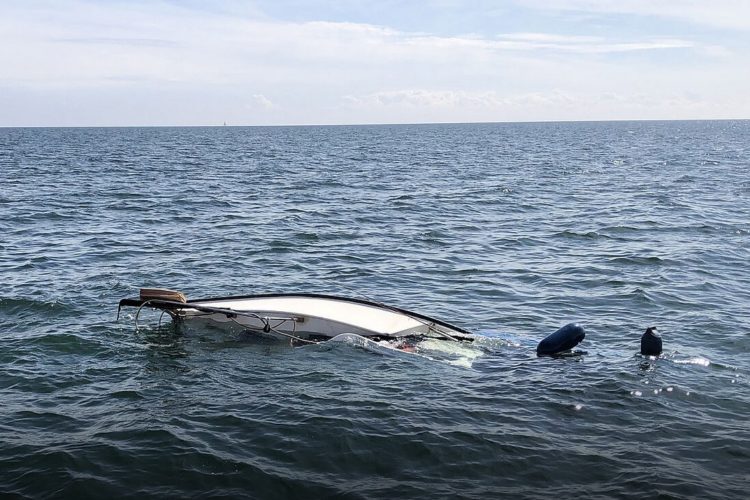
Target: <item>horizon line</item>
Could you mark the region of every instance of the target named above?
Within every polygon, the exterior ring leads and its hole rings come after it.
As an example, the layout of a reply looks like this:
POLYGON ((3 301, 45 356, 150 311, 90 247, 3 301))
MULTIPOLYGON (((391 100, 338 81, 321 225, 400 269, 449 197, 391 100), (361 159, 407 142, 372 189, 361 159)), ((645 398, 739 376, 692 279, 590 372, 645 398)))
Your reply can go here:
POLYGON ((439 122, 389 122, 351 123, 325 124, 321 123, 271 124, 239 125, 222 124, 170 125, 0 125, 0 129, 25 128, 29 129, 36 128, 60 129, 73 128, 271 128, 294 127, 332 127, 363 126, 411 126, 434 125, 466 125, 499 124, 543 124, 566 123, 616 123, 639 122, 668 122, 731 121, 748 121, 750 118, 693 118, 677 119, 671 118, 641 119, 637 119, 563 120, 480 121, 455 122, 451 121, 439 122))

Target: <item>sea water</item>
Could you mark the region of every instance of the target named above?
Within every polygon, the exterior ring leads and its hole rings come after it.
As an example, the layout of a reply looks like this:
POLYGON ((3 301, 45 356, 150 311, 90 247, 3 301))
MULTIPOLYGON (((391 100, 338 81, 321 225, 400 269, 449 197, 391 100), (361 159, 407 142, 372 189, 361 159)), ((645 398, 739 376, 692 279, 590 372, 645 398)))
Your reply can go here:
POLYGON ((0 496, 13 498, 194 497, 304 498, 746 498, 750 484, 750 133, 749 121, 651 122, 295 127, 0 129, 0 496), (136 331, 131 309, 116 317, 118 300, 137 295, 140 286, 177 288, 193 298, 273 292, 316 292, 366 298, 431 315, 478 333, 472 346, 432 341, 410 354, 345 341, 299 348, 240 332, 178 328, 150 314, 136 331), (536 342, 563 325, 575 321, 587 328, 581 356, 537 359, 536 342), (662 333, 665 351, 659 359, 639 356, 639 336, 651 325, 662 333))

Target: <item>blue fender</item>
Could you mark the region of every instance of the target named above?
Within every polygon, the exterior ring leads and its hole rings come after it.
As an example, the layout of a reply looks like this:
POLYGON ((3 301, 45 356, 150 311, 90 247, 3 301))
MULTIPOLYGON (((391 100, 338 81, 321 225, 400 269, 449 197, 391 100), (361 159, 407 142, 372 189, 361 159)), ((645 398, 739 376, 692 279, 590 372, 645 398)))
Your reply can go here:
POLYGON ((559 329, 542 340, 537 347, 537 355, 540 356, 554 355, 571 349, 581 342, 585 336, 585 331, 583 327, 576 323, 570 323, 559 329))

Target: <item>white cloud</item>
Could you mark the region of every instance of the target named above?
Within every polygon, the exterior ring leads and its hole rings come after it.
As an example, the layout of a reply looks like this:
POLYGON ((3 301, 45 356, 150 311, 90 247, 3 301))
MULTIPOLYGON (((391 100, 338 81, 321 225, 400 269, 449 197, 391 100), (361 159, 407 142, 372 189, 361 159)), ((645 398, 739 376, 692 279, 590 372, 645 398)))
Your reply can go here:
POLYGON ((253 94, 252 98, 255 105, 267 110, 273 108, 274 106, 273 102, 263 95, 261 94, 253 94))
POLYGON ((569 52, 596 54, 669 49, 692 48, 696 46, 694 42, 672 38, 648 39, 632 42, 617 42, 600 37, 586 36, 567 36, 543 33, 517 33, 515 34, 504 34, 497 37, 500 41, 494 43, 498 49, 521 50, 543 50, 541 49, 569 52))
POLYGON ((515 0, 520 4, 549 12, 554 10, 563 11, 573 11, 606 14, 614 13, 645 16, 655 16, 688 21, 696 24, 742 30, 750 30, 750 2, 746 0, 515 0))
POLYGON ((343 100, 349 105, 362 108, 371 107, 409 107, 413 108, 458 109, 474 108, 486 110, 491 109, 499 110, 507 107, 535 105, 571 105, 576 104, 575 99, 563 92, 556 90, 546 93, 526 93, 518 95, 504 96, 494 91, 483 91, 476 92, 443 90, 410 89, 380 92, 359 96, 346 95, 343 100))
POLYGON ((156 13, 139 3, 138 8, 116 3, 107 9, 73 1, 71 8, 58 12, 51 6, 46 17, 20 10, 0 23, 4 33, 0 39, 6 46, 24 47, 19 51, 5 51, 0 60, 5 73, 0 79, 20 81, 26 84, 102 84, 114 81, 137 80, 222 84, 241 82, 285 80, 302 71, 335 75, 349 69, 351 73, 377 65, 411 65, 415 61, 437 65, 454 62, 464 66, 468 63, 490 63, 510 52, 545 51, 568 53, 596 54, 688 48, 697 47, 694 42, 678 39, 652 39, 621 41, 588 36, 567 36, 545 33, 510 33, 491 38, 469 37, 444 37, 404 32, 366 24, 319 22, 290 23, 200 14, 176 7, 160 6, 156 13), (54 14, 61 16, 54 24, 44 18, 54 14))
POLYGON ((635 92, 626 93, 618 92, 568 92, 558 89, 542 92, 532 92, 513 94, 501 94, 492 91, 482 92, 459 92, 447 90, 407 89, 398 91, 379 92, 358 96, 349 95, 344 97, 345 105, 361 110, 373 111, 380 110, 412 110, 437 113, 432 116, 443 116, 442 121, 449 121, 454 110, 470 110, 483 116, 485 121, 508 121, 519 120, 521 115, 533 120, 542 120, 551 111, 558 114, 557 119, 607 119, 599 113, 603 110, 617 113, 617 117, 623 119, 633 119, 639 116, 646 118, 658 118, 665 113, 696 112, 704 112, 712 107, 709 103, 693 95, 676 93, 668 93, 657 96, 635 92))

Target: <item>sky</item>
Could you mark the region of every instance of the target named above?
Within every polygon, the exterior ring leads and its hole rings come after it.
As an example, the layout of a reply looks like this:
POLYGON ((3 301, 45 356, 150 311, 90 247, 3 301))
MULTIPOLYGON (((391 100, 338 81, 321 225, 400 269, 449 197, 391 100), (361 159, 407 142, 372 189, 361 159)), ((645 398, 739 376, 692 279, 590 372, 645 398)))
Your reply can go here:
POLYGON ((158 0, 0 0, 0 126, 93 126, 258 125, 676 119, 750 119, 750 0, 287 0, 158 0))

